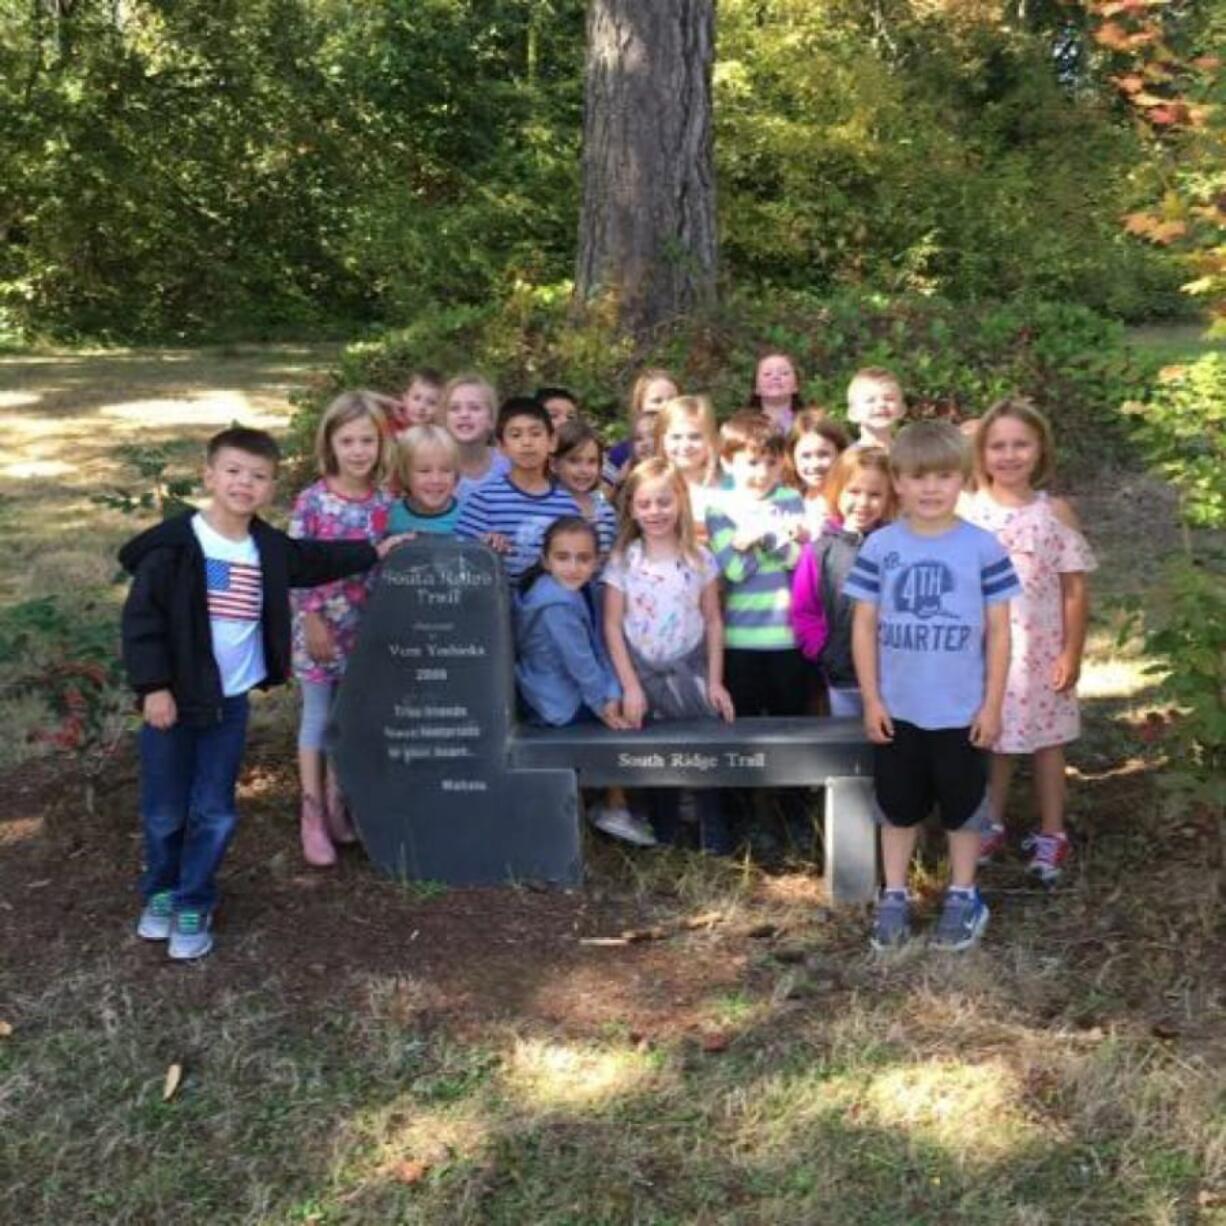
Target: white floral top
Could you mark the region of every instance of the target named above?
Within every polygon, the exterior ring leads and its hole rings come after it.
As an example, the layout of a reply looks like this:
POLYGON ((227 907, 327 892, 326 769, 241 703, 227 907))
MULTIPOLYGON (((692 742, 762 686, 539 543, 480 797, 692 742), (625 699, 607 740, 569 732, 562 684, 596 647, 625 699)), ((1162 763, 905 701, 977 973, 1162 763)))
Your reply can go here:
POLYGON ((697 567, 680 555, 663 562, 647 559, 641 541, 633 541, 622 555, 609 558, 602 577, 606 584, 622 592, 625 600, 623 631, 629 645, 648 662, 661 663, 678 659, 688 654, 703 640, 705 628, 701 608, 701 596, 707 586, 718 579, 719 571, 715 560, 706 549, 700 549, 700 563, 697 567))

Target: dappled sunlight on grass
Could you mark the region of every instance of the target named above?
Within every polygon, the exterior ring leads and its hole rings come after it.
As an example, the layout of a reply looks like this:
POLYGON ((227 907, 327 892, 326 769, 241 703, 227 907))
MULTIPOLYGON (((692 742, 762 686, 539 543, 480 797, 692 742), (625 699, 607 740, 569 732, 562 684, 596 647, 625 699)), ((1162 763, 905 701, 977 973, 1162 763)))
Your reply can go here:
POLYGON ((1152 661, 1146 657, 1123 658, 1115 656, 1106 658, 1086 659, 1078 686, 1078 694, 1083 699, 1128 699, 1152 689, 1159 678, 1144 670, 1152 661))
POLYGON ((1011 1108, 1018 1091, 1015 1073, 1001 1061, 971 1063, 932 1060, 888 1069, 870 1079, 863 1095, 864 1112, 878 1125, 938 1144, 964 1161, 985 1162, 1006 1154, 1024 1139, 1026 1130, 1011 1108))
POLYGON ((0 391, 0 409, 19 408, 29 408, 39 403, 42 399, 42 394, 33 392, 12 392, 0 391))
POLYGON ((245 425, 279 429, 288 423, 288 411, 269 412, 266 408, 257 408, 245 393, 229 389, 217 389, 197 397, 173 397, 105 403, 97 408, 97 415, 104 418, 120 420, 130 427, 163 429, 171 425, 224 427, 235 420, 245 425))
POLYGON ((509 1053, 504 1070, 504 1085, 526 1105, 540 1111, 564 1107, 574 1109, 606 1104, 620 1095, 645 1091, 658 1074, 658 1061, 652 1054, 613 1045, 597 1047, 566 1042, 556 1039, 520 1038, 509 1053))
POLYGON ((28 460, 0 468, 0 477, 6 477, 18 480, 43 479, 67 475, 76 471, 75 466, 61 460, 28 460))

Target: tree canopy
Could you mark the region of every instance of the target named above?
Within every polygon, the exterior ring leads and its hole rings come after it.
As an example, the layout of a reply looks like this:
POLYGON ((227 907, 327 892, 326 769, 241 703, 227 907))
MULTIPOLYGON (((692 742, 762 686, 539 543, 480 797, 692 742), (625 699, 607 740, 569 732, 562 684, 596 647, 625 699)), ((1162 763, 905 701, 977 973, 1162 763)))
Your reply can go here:
MULTIPOLYGON (((327 0, 4 0, 0 23, 0 327, 66 334, 149 337, 222 331, 253 335, 411 318, 425 303, 481 303, 519 283, 567 290, 575 263, 583 100, 583 0, 392 0, 360 5, 327 0)), ((1176 307, 1175 278, 1159 254, 1119 233, 1118 216, 1147 203, 1146 150, 1108 77, 1113 62, 1076 6, 1047 2, 878 0, 723 0, 719 7, 714 82, 715 147, 724 281, 823 290, 847 285, 938 293, 962 302, 1020 294, 1065 298, 1130 318, 1176 307)))

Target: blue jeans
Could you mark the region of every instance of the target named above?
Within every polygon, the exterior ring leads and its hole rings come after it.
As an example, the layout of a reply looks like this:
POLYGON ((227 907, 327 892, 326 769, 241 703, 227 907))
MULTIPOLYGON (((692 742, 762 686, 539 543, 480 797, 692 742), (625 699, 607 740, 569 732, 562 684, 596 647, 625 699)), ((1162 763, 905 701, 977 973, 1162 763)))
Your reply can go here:
POLYGON ((144 724, 140 730, 141 804, 146 862, 139 889, 146 900, 158 892, 171 891, 174 910, 194 909, 211 910, 216 902, 215 876, 237 824, 235 789, 245 743, 249 700, 245 694, 223 700, 221 723, 197 728, 178 723, 163 731, 144 724))

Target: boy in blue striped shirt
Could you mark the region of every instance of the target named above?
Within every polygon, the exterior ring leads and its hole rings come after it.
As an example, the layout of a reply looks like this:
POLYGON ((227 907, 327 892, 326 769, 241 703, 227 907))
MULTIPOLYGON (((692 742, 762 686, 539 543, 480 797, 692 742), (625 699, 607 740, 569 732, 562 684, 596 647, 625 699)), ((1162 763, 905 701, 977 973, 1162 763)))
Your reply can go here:
POLYGON ((581 510, 572 496, 553 481, 548 472, 548 462, 554 447, 554 426, 547 410, 531 397, 511 397, 501 406, 495 429, 496 437, 511 466, 505 475, 487 482, 464 498, 455 531, 458 536, 482 540, 502 556, 507 578, 513 582, 539 560, 544 535, 550 524, 562 516, 582 516, 581 510))
POLYGON ((890 465, 903 516, 867 538, 844 584, 844 593, 856 601, 852 635, 853 656, 863 698, 865 730, 874 747, 874 789, 881 830, 885 884, 877 909, 871 944, 880 950, 901 946, 910 936, 907 876, 920 825, 935 803, 948 835, 952 880, 932 944, 941 949, 962 950, 978 941, 990 914, 975 885, 980 836, 990 823, 987 802, 987 752, 998 736, 1010 650, 1009 600, 1022 591, 1008 555, 993 535, 958 518, 955 505, 972 467, 968 443, 950 423, 925 420, 901 430, 890 454, 890 465))

